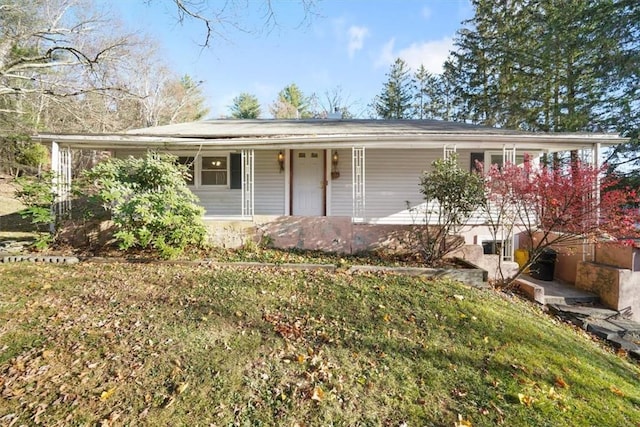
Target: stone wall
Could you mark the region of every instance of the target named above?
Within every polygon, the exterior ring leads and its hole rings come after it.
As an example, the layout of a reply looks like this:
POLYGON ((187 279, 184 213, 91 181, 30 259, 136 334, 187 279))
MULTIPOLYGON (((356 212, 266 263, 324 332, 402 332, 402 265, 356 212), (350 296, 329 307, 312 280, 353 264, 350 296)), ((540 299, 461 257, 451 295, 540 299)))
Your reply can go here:
POLYGON ((618 243, 605 243, 596 247, 595 254, 596 258, 596 262, 602 264, 623 269, 628 269, 634 271, 640 271, 640 249, 630 245, 622 245, 618 243))
POLYGON ((350 217, 325 217, 283 216, 257 226, 258 238, 268 242, 274 247, 286 249, 316 250, 348 254, 383 250, 389 253, 415 253, 420 246, 415 237, 417 229, 422 226, 410 225, 365 224, 352 223, 350 217))
MULTIPOLYGON (((592 260, 593 244, 583 245, 581 240, 577 239, 574 241, 568 241, 558 245, 552 245, 550 248, 557 252, 557 255, 554 272, 554 278, 566 283, 575 284, 578 265, 580 262, 592 260)), ((526 242, 526 236, 523 232, 520 237, 520 247, 523 247, 526 242)), ((543 239, 544 233, 539 232, 534 235, 534 239, 543 239)))
POLYGON ((631 306, 633 320, 640 321, 640 272, 634 272, 629 269, 625 269, 589 262, 579 262, 577 270, 575 286, 579 289, 587 290, 598 295, 603 303, 608 307, 615 310, 621 310, 631 306))

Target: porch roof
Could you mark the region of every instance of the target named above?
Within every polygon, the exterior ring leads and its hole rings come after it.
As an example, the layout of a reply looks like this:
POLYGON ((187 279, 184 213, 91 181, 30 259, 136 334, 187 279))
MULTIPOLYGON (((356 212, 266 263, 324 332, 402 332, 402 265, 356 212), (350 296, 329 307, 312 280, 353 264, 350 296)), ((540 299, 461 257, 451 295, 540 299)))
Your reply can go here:
POLYGON ((590 147, 596 143, 606 146, 617 145, 628 140, 615 134, 601 133, 533 133, 480 126, 463 123, 428 120, 211 120, 131 130, 121 133, 99 134, 61 134, 43 133, 33 136, 35 140, 46 143, 53 141, 72 148, 98 149, 103 150, 122 148, 142 149, 159 148, 179 150, 187 150, 194 147, 213 148, 226 150, 249 149, 279 149, 303 147, 308 148, 337 148, 359 146, 370 148, 392 148, 396 149, 439 148, 447 144, 455 144, 458 149, 501 149, 506 145, 514 145, 521 150, 562 151, 590 147))

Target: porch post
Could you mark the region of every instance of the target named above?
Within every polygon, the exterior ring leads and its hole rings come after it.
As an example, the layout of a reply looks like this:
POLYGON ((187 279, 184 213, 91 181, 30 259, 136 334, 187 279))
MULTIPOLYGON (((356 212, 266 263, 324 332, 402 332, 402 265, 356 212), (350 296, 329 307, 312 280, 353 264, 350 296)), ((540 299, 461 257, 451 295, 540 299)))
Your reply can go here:
POLYGON ((254 213, 254 150, 241 150, 242 170, 241 210, 242 217, 253 217, 254 213))
MULTIPOLYGON (((72 162, 72 153, 70 147, 62 148, 55 141, 51 143, 51 160, 52 182, 52 190, 55 195, 54 201, 51 208, 53 214, 56 219, 69 213, 71 209, 71 200, 72 162)), ((50 231, 55 233, 55 222, 50 225, 50 231)))
POLYGON ((455 154, 457 150, 456 147, 456 145, 444 145, 443 152, 443 158, 444 160, 448 160, 451 156, 455 154))
POLYGON ((352 203, 352 222, 364 222, 365 218, 365 208, 366 204, 365 195, 365 147, 352 147, 352 203))
POLYGON ((512 148, 508 148, 505 144, 503 147, 503 165, 507 163, 508 162, 512 164, 515 164, 516 160, 516 148, 514 144, 512 148))
MULTIPOLYGON (((601 192, 601 176, 598 172, 596 179, 595 187, 594 192, 595 200, 597 204, 598 208, 596 211, 596 219, 598 226, 600 222, 600 217, 601 213, 599 208, 600 204, 601 192)), ((592 146, 593 166, 599 172, 602 166, 601 157, 601 143, 594 143, 592 146)), ((595 247, 593 243, 590 246, 590 261, 595 261, 595 247)))
MULTIPOLYGON (((502 228, 501 232, 502 238, 502 254, 501 254, 503 261, 513 261, 514 257, 515 246, 514 223, 509 224, 501 224, 502 228)), ((516 146, 514 145, 509 149, 505 144, 503 147, 503 166, 507 163, 516 164, 516 146)))

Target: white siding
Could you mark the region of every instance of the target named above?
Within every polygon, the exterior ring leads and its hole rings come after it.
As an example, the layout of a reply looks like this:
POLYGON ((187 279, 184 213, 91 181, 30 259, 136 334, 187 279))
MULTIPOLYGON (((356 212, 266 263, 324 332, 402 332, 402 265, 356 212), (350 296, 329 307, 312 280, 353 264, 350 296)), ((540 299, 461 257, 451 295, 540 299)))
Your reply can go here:
POLYGON ((209 187, 205 186, 200 188, 196 188, 190 187, 193 193, 199 197, 200 203, 205 209, 205 216, 224 216, 241 215, 241 189, 236 189, 232 190, 222 187, 209 187))
POLYGON ((285 171, 281 171, 277 159, 279 150, 271 150, 269 151, 255 151, 254 178, 255 182, 254 193, 254 209, 256 215, 284 215, 285 210, 285 171))
MULTIPOLYGON (((339 161, 337 169, 340 173, 340 177, 336 179, 331 179, 330 188, 330 194, 329 192, 331 211, 327 213, 330 216, 345 216, 352 217, 352 151, 350 147, 349 149, 341 149, 337 151, 339 156, 339 161)), ((331 150, 332 154, 336 150, 331 150)), ((367 156, 369 151, 367 151, 367 156)))
MULTIPOLYGON (((423 203, 423 198, 419 191, 420 178, 423 172, 430 169, 433 161, 442 157, 443 149, 418 150, 366 149, 365 155, 366 159, 366 222, 398 224, 410 224, 420 220, 407 209, 407 200, 411 207, 420 207, 423 203)), ((352 176, 351 149, 338 150, 340 160, 338 168, 340 172, 340 177, 331 181, 331 189, 330 193, 331 203, 331 216, 352 216, 352 176)), ((458 164, 465 170, 469 169, 470 163, 470 151, 458 151, 458 164)))
MULTIPOLYGON (((419 180, 424 170, 429 170, 433 161, 443 156, 443 149, 420 150, 366 149, 366 211, 366 221, 371 223, 408 224, 424 221, 407 209, 407 200, 412 208, 419 208, 424 202, 419 190, 419 180)), ((280 170, 277 160, 278 150, 255 150, 255 189, 254 199, 256 215, 285 215, 285 172, 280 170)), ((339 161, 337 169, 341 174, 337 179, 331 179, 328 194, 330 210, 328 216, 352 216, 352 149, 338 149, 339 161)), ((226 216, 241 215, 241 190, 234 190, 224 187, 202 187, 189 187, 198 197, 208 216, 226 216)), ((459 166, 467 171, 470 166, 470 152, 483 150, 457 151, 459 166)), ((121 150, 113 154, 123 159, 130 155, 141 156, 144 151, 121 150)), ((201 156, 228 154, 222 152, 202 151, 201 156)), ((195 152, 187 151, 173 154, 180 155, 194 155, 195 152)), ((483 222, 479 217, 472 222, 483 222)))
MULTIPOLYGON (((277 160, 278 150, 256 151, 254 161, 254 177, 255 181, 254 192, 254 214, 259 215, 284 215, 285 181, 285 173, 281 172, 277 160)), ((191 191, 200 199, 200 203, 206 210, 205 216, 233 216, 241 214, 241 189, 230 189, 226 186, 202 186, 198 187, 190 186, 191 191)), ((145 151, 120 150, 113 155, 121 159, 130 156, 142 156, 145 151)), ((229 152, 211 151, 201 151, 200 156, 227 155, 229 152)), ((172 154, 184 156, 194 156, 196 151, 180 151, 172 154)))
POLYGON ((412 215, 407 209, 407 201, 411 207, 419 205, 423 202, 423 198, 419 191, 419 184, 422 173, 430 168, 431 163, 435 160, 442 157, 443 150, 366 150, 366 217, 368 222, 394 224, 409 224, 413 222, 412 215))

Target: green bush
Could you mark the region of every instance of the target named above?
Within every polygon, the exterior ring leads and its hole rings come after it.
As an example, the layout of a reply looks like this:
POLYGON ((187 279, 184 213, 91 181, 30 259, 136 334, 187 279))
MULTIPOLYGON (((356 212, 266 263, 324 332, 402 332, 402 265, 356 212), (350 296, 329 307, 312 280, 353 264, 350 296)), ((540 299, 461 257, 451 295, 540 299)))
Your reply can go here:
MULTIPOLYGON (((52 181, 53 175, 50 171, 36 176, 24 176, 16 179, 16 183, 21 187, 16 193, 16 197, 27 207, 20 212, 21 217, 30 219, 31 223, 35 225, 39 231, 51 224, 55 224, 56 218, 52 210, 52 206, 55 201, 55 194, 52 189, 52 181)), ((35 248, 41 250, 45 249, 54 241, 54 236, 50 233, 41 232, 38 235, 34 244, 35 248)))
POLYGON ((26 172, 34 175, 39 173, 41 166, 47 162, 48 158, 48 151, 46 147, 36 142, 32 141, 28 135, 9 135, 0 137, 0 167, 5 171, 12 175, 17 177, 26 172))
POLYGON ((118 230, 114 236, 117 240, 121 249, 126 250, 134 247, 156 249, 164 259, 177 256, 190 246, 202 247, 206 240, 206 228, 202 220, 204 209, 197 204, 198 199, 186 186, 185 177, 188 173, 186 167, 178 164, 174 156, 148 153, 143 158, 111 159, 97 165, 91 170, 86 172, 86 176, 92 184, 98 199, 109 212, 118 230))
POLYGON ((420 191, 423 195, 426 203, 422 219, 424 226, 415 233, 416 239, 424 262, 429 265, 434 265, 441 261, 444 256, 464 244, 464 240, 456 236, 468 222, 471 216, 480 206, 484 198, 484 191, 483 182, 480 176, 457 167, 457 156, 453 155, 446 159, 438 159, 432 163, 432 169, 421 176, 420 181, 420 191))

